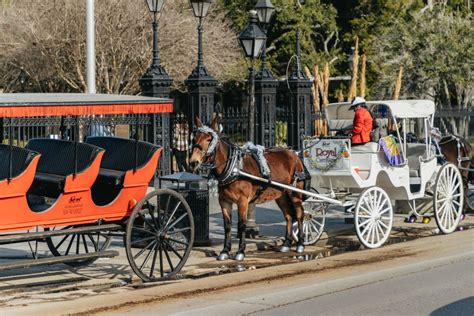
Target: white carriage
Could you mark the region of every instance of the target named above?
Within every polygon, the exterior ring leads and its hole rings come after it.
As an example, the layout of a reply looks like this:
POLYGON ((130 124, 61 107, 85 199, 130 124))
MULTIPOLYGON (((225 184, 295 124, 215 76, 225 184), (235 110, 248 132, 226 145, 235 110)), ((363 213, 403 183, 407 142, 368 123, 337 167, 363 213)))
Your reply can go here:
MULTIPOLYGON (((440 231, 447 234, 455 230, 461 218, 464 194, 461 175, 456 166, 450 163, 438 165, 435 149, 432 145, 430 132, 435 112, 434 102, 427 100, 408 100, 404 101, 375 101, 367 103, 371 111, 379 114, 378 122, 379 128, 385 128, 389 125, 398 126, 396 138, 400 141, 395 145, 400 152, 397 166, 390 164, 385 152, 379 143, 373 142, 358 146, 351 147, 350 137, 309 138, 304 140, 303 151, 304 163, 311 175, 311 186, 324 193, 311 195, 305 203, 305 218, 303 227, 305 235, 305 244, 312 244, 318 240, 324 228, 326 209, 331 205, 339 205, 348 213, 353 213, 356 233, 361 243, 368 248, 376 248, 384 244, 389 237, 393 222, 394 209, 393 205, 395 200, 406 200, 410 206, 412 213, 418 215, 417 205, 426 200, 433 200, 433 211, 422 215, 427 216, 434 216, 440 231), (424 135, 425 143, 407 143, 407 134, 410 127, 414 126, 414 121, 421 125, 424 135)), ((330 132, 341 132, 352 130, 353 112, 349 111, 350 103, 337 103, 328 105, 326 113, 330 132)))

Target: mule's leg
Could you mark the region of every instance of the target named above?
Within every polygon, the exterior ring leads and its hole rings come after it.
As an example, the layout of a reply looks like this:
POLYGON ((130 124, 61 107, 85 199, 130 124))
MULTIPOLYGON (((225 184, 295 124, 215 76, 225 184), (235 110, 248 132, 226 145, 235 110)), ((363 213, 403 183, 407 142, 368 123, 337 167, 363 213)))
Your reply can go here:
POLYGON ((287 225, 285 240, 283 244, 280 249, 280 252, 285 252, 283 253, 289 252, 292 242, 292 215, 291 202, 289 197, 287 194, 283 194, 280 198, 276 199, 276 202, 279 207, 282 211, 286 221, 287 225))
POLYGON ((248 200, 246 199, 241 199, 238 203, 238 228, 239 248, 234 260, 243 261, 245 257, 246 242, 245 237, 245 233, 247 220, 248 204, 248 200))
POLYGON ((221 261, 229 259, 229 251, 230 253, 232 243, 231 238, 232 216, 232 203, 229 202, 219 197, 219 204, 220 204, 223 216, 225 236, 224 241, 224 246, 222 251, 218 256, 217 260, 221 261))
POLYGON ((290 193, 290 198, 293 204, 294 213, 298 224, 298 239, 296 251, 300 253, 304 252, 304 241, 303 220, 304 212, 302 204, 302 195, 299 193, 290 193))

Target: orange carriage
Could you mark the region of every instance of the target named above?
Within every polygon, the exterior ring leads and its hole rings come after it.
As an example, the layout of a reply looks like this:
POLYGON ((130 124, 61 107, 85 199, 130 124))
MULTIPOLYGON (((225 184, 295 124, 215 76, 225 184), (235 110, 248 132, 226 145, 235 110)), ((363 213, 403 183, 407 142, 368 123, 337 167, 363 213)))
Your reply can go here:
MULTIPOLYGON (((10 120, 9 143, 0 145, 0 245, 31 241, 45 241, 53 256, 40 258, 34 253, 35 260, 23 260, 0 265, 0 270, 63 262, 74 266, 88 264, 100 257, 111 257, 117 255, 117 251, 107 250, 115 231, 123 233, 127 258, 134 272, 145 282, 169 278, 179 272, 188 258, 194 240, 194 225, 191 210, 184 198, 174 191, 165 189, 150 190, 149 185, 155 175, 162 148, 153 144, 138 140, 138 131, 134 140, 108 136, 89 137, 83 142, 56 139, 38 138, 30 139, 24 148, 13 146, 12 122, 10 120)), ((7 120, 20 117, 42 117, 57 116, 75 118, 91 115, 130 115, 168 113, 172 111, 172 100, 134 96, 70 94, 1 94, 0 99, 0 117, 7 120)))

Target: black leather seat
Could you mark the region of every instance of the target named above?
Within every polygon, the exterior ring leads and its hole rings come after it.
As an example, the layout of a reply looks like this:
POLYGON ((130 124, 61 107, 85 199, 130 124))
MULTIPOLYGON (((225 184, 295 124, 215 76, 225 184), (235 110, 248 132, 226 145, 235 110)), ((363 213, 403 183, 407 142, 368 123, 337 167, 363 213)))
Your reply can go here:
POLYGON ((75 173, 80 173, 86 170, 92 163, 102 149, 92 145, 83 143, 77 143, 69 141, 50 139, 31 139, 25 147, 38 152, 42 155, 40 159, 34 181, 29 193, 37 195, 51 197, 55 198, 61 194, 64 188, 66 177, 75 173), (75 159, 76 145, 77 147, 77 170, 75 170, 75 159))
MULTIPOLYGON (((12 179, 18 176, 25 171, 31 162, 34 157, 38 155, 38 153, 27 149, 14 146, 11 147, 12 175, 12 179)), ((0 181, 7 179, 10 175, 10 145, 0 144, 0 181)))
POLYGON ((147 142, 140 141, 136 144, 136 140, 113 137, 101 137, 90 137, 86 139, 86 143, 105 149, 105 152, 102 160, 101 167, 97 181, 103 184, 107 184, 119 186, 123 184, 124 177, 127 171, 142 167, 144 165, 148 162, 159 147, 147 142), (135 167, 135 155, 136 145, 138 150, 137 160, 137 164, 135 167))

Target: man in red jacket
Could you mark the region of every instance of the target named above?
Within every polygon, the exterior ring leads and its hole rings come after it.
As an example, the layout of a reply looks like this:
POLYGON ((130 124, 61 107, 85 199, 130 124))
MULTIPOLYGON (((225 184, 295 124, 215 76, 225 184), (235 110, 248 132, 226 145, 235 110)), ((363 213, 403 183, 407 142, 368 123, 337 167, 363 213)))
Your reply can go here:
POLYGON ((368 110, 365 99, 361 97, 355 97, 352 101, 350 109, 355 111, 351 141, 352 146, 362 145, 371 141, 371 133, 373 125, 373 120, 372 116, 368 110))

